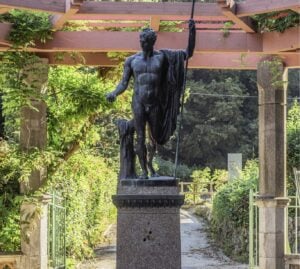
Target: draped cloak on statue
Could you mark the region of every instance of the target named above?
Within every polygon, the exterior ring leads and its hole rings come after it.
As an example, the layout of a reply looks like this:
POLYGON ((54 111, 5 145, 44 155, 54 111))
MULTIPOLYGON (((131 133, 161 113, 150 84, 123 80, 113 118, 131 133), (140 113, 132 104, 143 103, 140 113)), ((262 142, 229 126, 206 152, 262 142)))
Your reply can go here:
POLYGON ((183 91, 185 71, 185 67, 184 64, 186 56, 186 52, 182 50, 160 50, 164 55, 165 60, 162 69, 161 84, 158 91, 158 106, 156 118, 157 122, 156 126, 149 126, 150 128, 152 138, 159 144, 162 145, 166 143, 173 134, 176 128, 177 121, 177 117, 179 113, 180 109, 180 98, 183 91))
POLYGON ((134 140, 134 131, 135 131, 134 127, 133 120, 128 121, 124 119, 120 119, 116 121, 117 128, 118 127, 120 143, 120 164, 119 179, 123 179, 136 178, 135 163, 134 140))

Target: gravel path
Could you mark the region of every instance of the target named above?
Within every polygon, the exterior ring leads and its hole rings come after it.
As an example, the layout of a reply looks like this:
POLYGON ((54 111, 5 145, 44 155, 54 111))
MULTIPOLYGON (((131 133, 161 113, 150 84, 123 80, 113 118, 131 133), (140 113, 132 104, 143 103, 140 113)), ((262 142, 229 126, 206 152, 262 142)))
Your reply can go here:
POLYGON ((182 269, 244 269, 248 268, 247 265, 243 265, 236 263, 232 261, 224 255, 221 251, 216 248, 210 243, 208 239, 205 231, 206 227, 205 223, 199 218, 195 217, 186 211, 181 211, 181 229, 182 251, 182 269))
MULTIPOLYGON (((206 227, 204 222, 200 219, 195 217, 186 211, 181 211, 181 229, 182 251, 182 269, 245 269, 249 266, 236 263, 227 258, 222 252, 214 247, 209 241, 206 235, 205 229, 206 227)), ((115 269, 116 249, 114 245, 104 247, 96 250, 96 255, 95 259, 85 262, 76 268, 85 269, 115 269)))

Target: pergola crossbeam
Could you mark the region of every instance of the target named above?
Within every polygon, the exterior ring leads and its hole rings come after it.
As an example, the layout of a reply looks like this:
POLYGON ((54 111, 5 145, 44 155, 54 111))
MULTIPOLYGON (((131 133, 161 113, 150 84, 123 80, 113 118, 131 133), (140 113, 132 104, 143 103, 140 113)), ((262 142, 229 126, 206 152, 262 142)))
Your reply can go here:
POLYGON ((67 9, 66 13, 57 15, 54 15, 52 18, 53 28, 57 30, 62 28, 66 21, 70 19, 72 15, 76 14, 78 12, 79 8, 80 7, 76 5, 72 5, 72 6, 67 7, 67 9))
POLYGON ((153 30, 158 32, 160 27, 160 20, 161 22, 160 16, 154 15, 156 16, 151 16, 150 21, 150 26, 153 30))
POLYGON ((237 16, 241 17, 248 16, 265 13, 277 11, 281 11, 291 9, 298 9, 300 6, 300 2, 297 0, 247 0, 247 1, 239 3, 238 2, 237 9, 237 16))
MULTIPOLYGON (((88 63, 100 62, 105 66, 110 66, 113 62, 105 56, 107 52, 124 52, 133 53, 140 51, 139 38, 139 32, 103 31, 109 27, 140 27, 149 22, 151 27, 159 33, 156 45, 156 49, 168 48, 173 49, 185 49, 188 37, 187 31, 181 32, 159 32, 161 21, 179 20, 183 22, 178 26, 185 29, 190 15, 191 3, 169 2, 104 2, 61 0, 0 0, 0 12, 15 7, 37 10, 46 10, 54 13, 52 21, 55 29, 59 30, 66 21, 79 20, 91 20, 96 22, 87 21, 87 26, 95 27, 93 31, 55 31, 52 40, 47 41, 46 44, 37 43, 36 47, 27 48, 28 51, 46 54, 48 58, 59 52, 79 52, 84 54, 88 63), (95 56, 101 58, 95 60, 95 56)), ((191 62, 192 66, 196 68, 241 68, 232 62, 237 62, 239 57, 248 57, 246 69, 254 67, 260 57, 267 54, 275 54, 281 56, 286 56, 288 66, 299 66, 299 55, 300 43, 299 34, 300 28, 298 27, 288 29, 283 33, 274 32, 261 34, 255 32, 247 20, 249 15, 278 10, 283 10, 289 8, 298 10, 299 5, 297 0, 284 0, 280 1, 270 0, 254 0, 238 3, 233 0, 218 0, 218 3, 197 3, 194 17, 197 23, 197 36, 195 54, 191 62), (234 25, 227 28, 228 33, 224 34, 224 22, 233 21, 234 25), (223 54, 222 58, 219 54, 223 54)), ((11 47, 8 38, 11 27, 9 23, 0 23, 0 51, 6 51, 11 47)), ((71 59, 65 62, 72 63, 71 59)))
POLYGON ((243 30, 248 33, 255 33, 255 29, 254 31, 250 18, 249 20, 249 17, 245 18, 239 18, 236 14, 237 5, 233 0, 229 1, 223 0, 218 0, 218 3, 222 11, 223 15, 225 15, 229 20, 233 22, 239 27, 243 30))
MULTIPOLYGON (((109 2, 87 1, 75 1, 75 3, 81 3, 78 13, 88 16, 95 15, 101 16, 106 15, 127 15, 132 16, 136 15, 143 16, 148 16, 149 19, 152 16, 160 16, 162 20, 164 17, 171 16, 185 20, 189 18, 190 14, 191 4, 187 2, 160 2, 156 3, 148 2, 109 2)), ((235 3, 236 14, 238 17, 242 17, 265 13, 274 11, 278 11, 290 9, 295 10, 299 10, 300 4, 298 0, 247 0, 243 2, 235 3)), ((28 0, 24 1, 16 0, 0 0, 0 6, 3 7, 27 9, 46 11, 52 13, 66 13, 68 10, 65 5, 69 5, 71 0, 28 0)), ((210 19, 223 16, 220 6, 216 3, 197 3, 195 10, 195 19, 203 18, 210 19)), ((233 1, 229 1, 230 4, 233 1)))
POLYGON ((5 7, 23 9, 35 10, 46 11, 52 13, 65 13, 67 9, 66 8, 67 5, 70 4, 70 0, 22 0, 24 1, 16 0, 0 0, 0 6, 5 7))
MULTIPOLYGON (((218 53, 196 53, 191 59, 189 63, 189 68, 206 69, 223 69, 246 70, 255 70, 259 61, 265 56, 261 54, 250 53, 248 54, 238 53, 230 53, 226 54, 218 53)), ((41 57, 49 59, 49 64, 56 65, 84 65, 93 66, 112 67, 120 64, 120 60, 111 58, 107 56, 107 53, 101 52, 82 52, 77 57, 70 53, 66 53, 57 57, 56 53, 36 53, 41 57)), ((300 67, 300 55, 289 53, 283 53, 279 55, 285 62, 286 66, 294 68, 295 67, 300 67)))
MULTIPOLYGON (((225 37, 221 31, 216 31, 198 32, 195 51, 198 52, 221 52, 225 53, 234 52, 246 53, 250 52, 263 53, 276 53, 282 51, 294 50, 300 48, 299 27, 287 29, 283 34, 275 32, 260 34, 253 34, 236 31, 229 32, 229 36, 225 37)), ((44 44, 39 44, 35 47, 29 50, 33 51, 58 52, 68 51, 89 52, 107 52, 111 51, 120 52, 135 52, 140 50, 139 41, 139 32, 118 32, 96 31, 84 31, 74 32, 58 31, 53 34, 53 39, 44 44)), ((157 48, 184 49, 186 46, 188 36, 187 32, 176 33, 164 32, 158 32, 157 48)), ((7 38, 11 25, 3 22, 0 26, 0 40, 5 43, 8 43, 7 38)), ((6 50, 1 47, 0 50, 6 50)))

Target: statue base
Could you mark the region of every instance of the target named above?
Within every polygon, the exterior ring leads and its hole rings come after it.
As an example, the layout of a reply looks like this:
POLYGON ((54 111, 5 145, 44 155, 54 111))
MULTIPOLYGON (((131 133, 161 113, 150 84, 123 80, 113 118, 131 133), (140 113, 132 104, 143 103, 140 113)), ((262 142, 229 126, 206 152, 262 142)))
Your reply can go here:
POLYGON ((112 197, 114 203, 118 210, 117 223, 117 269, 158 269, 162 268, 167 269, 181 269, 181 263, 180 219, 180 208, 184 202, 184 195, 179 194, 178 182, 172 178, 168 177, 160 177, 144 180, 121 180, 119 184, 117 194, 112 197))

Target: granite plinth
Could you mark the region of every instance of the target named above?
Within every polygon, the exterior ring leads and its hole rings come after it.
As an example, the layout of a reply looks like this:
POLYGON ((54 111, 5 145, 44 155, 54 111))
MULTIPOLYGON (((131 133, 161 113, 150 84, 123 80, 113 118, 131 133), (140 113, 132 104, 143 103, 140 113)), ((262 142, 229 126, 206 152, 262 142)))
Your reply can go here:
POLYGON ((117 269, 181 269, 181 263, 180 221, 180 207, 184 201, 184 196, 179 194, 178 182, 172 178, 159 177, 159 178, 143 180, 122 180, 119 185, 117 195, 113 196, 113 202, 118 208, 117 231, 117 269))

